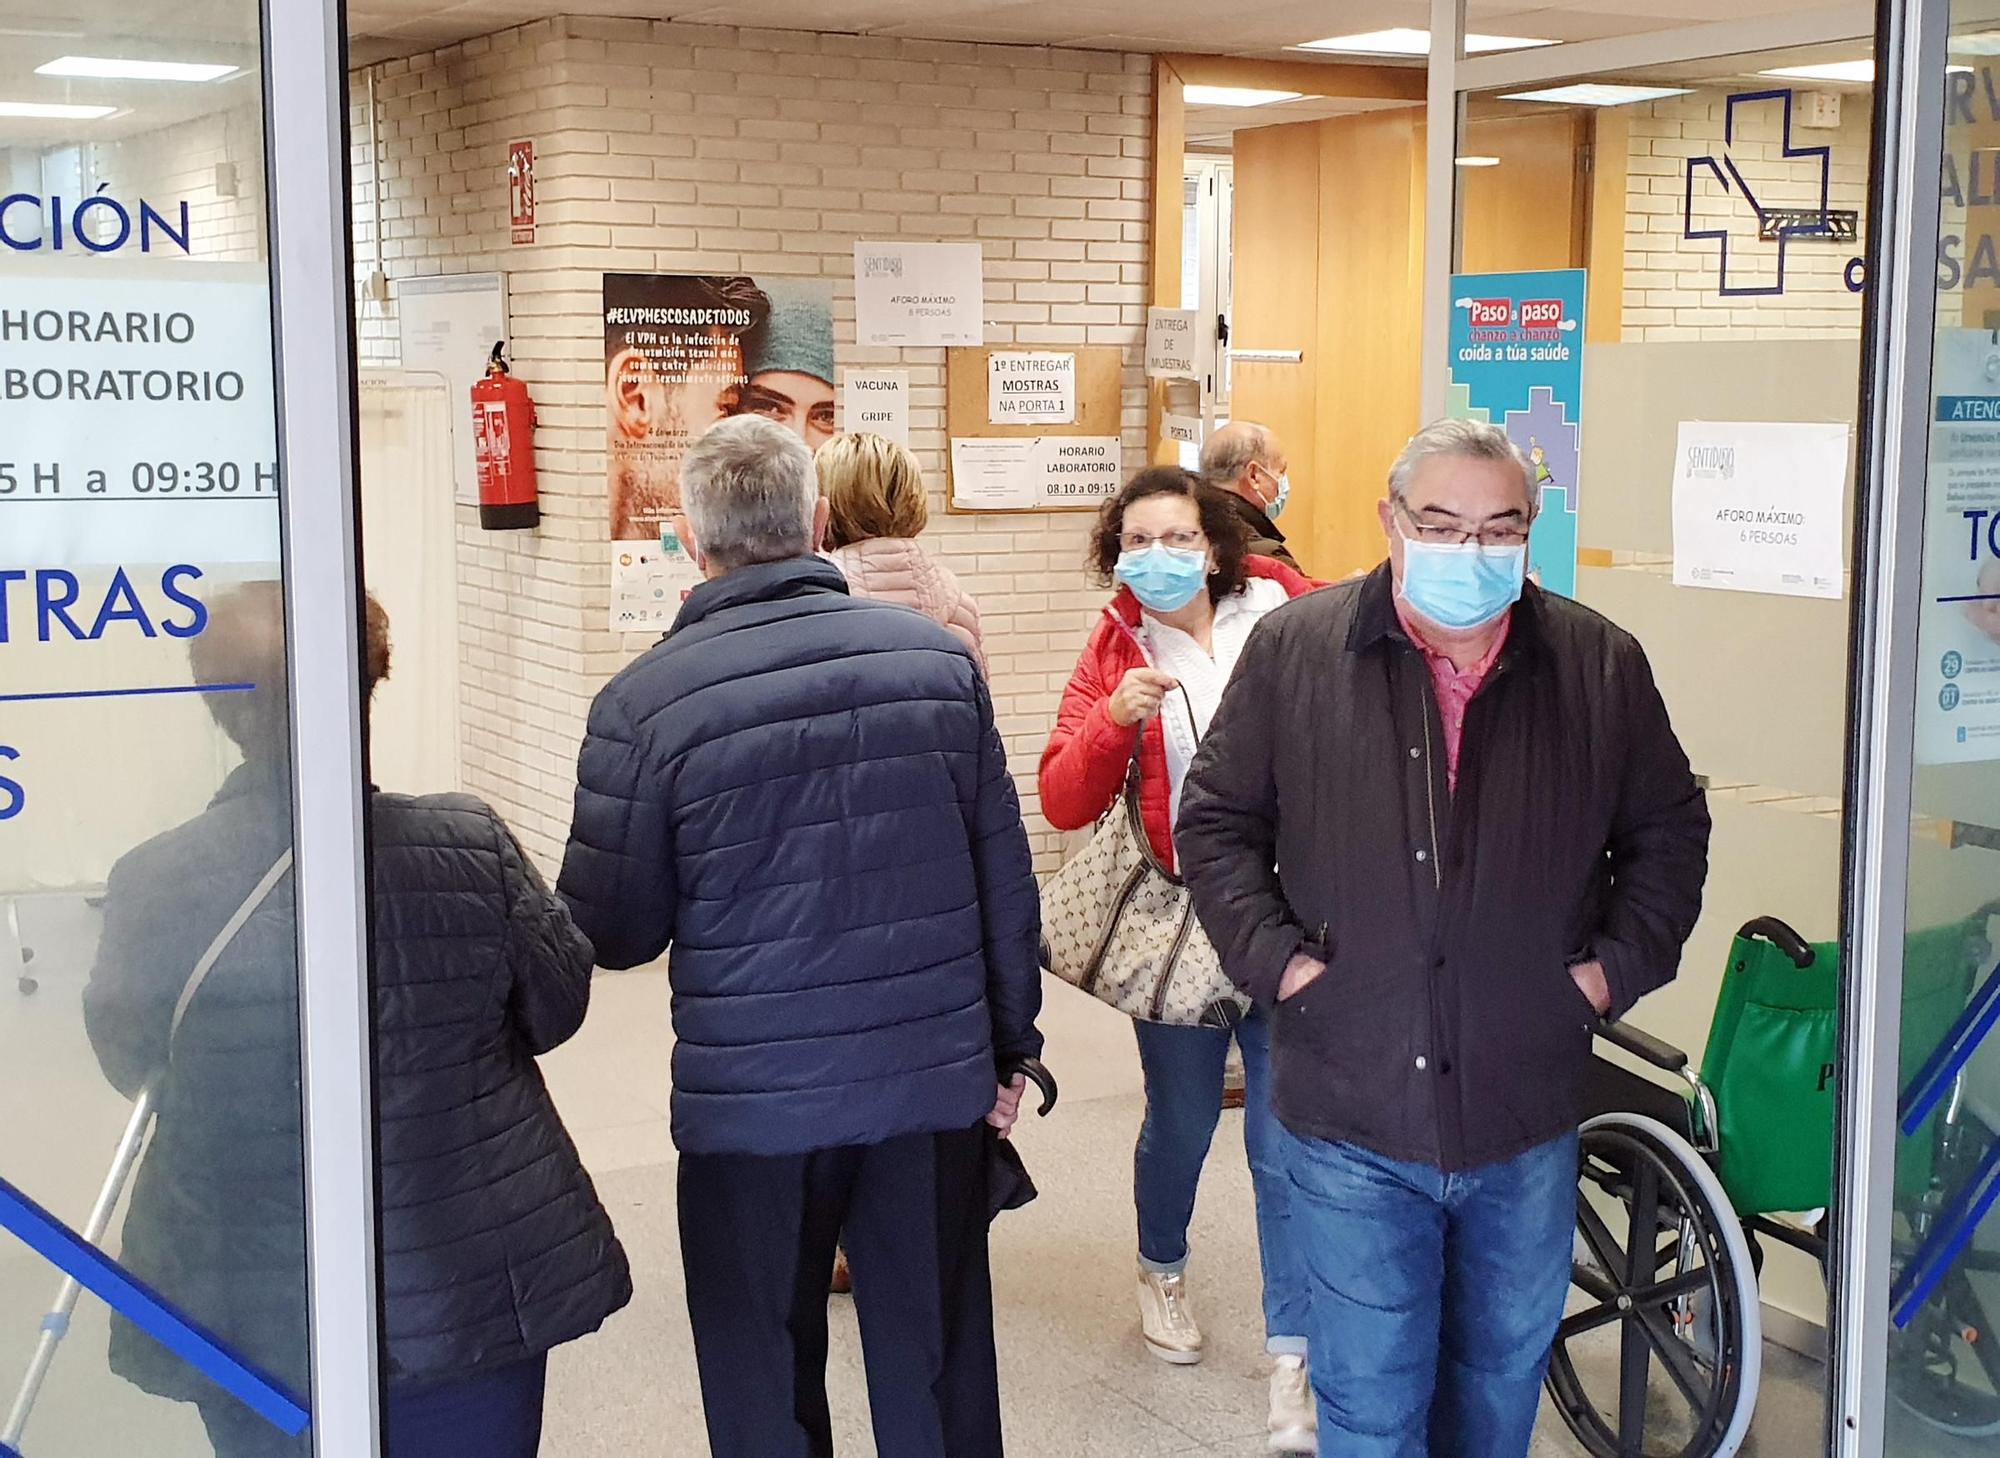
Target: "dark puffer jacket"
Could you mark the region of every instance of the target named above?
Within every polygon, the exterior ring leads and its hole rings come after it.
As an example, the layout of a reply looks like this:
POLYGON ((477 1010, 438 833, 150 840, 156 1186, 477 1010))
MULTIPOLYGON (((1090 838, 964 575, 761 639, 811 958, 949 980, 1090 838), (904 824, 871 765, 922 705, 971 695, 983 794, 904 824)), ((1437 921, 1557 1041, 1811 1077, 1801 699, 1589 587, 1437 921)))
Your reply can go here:
MULTIPOLYGON (((590 949, 490 808, 467 797, 373 796, 378 1115, 388 1369, 393 1380, 430 1381, 521 1360, 593 1330, 631 1297, 626 1260, 533 1060, 577 1031, 589 1001, 590 949)), ((104 936, 84 1001, 88 1031, 107 1076, 128 1097, 159 1075, 159 1120, 136 1178, 121 1254, 129 1268, 240 1353, 301 1393, 306 1380, 298 1014, 292 883, 288 875, 239 932, 190 1003, 168 1060, 171 1013, 194 963, 288 843, 289 799, 283 780, 242 769, 205 814, 124 856, 109 879, 104 936)), ((121 1323, 113 1333, 113 1368, 148 1391, 202 1401, 216 1392, 148 1338, 121 1323)))
POLYGON ((669 637, 616 676, 594 703, 579 768, 575 824, 559 887, 607 967, 639 965, 674 947, 673 1131, 677 1147, 691 1153, 787 1154, 972 1126, 994 1106, 996 1056, 1039 1053, 1039 906, 1028 843, 987 691, 969 652, 941 627, 909 609, 851 598, 836 567, 811 558, 739 569, 694 590, 669 637))

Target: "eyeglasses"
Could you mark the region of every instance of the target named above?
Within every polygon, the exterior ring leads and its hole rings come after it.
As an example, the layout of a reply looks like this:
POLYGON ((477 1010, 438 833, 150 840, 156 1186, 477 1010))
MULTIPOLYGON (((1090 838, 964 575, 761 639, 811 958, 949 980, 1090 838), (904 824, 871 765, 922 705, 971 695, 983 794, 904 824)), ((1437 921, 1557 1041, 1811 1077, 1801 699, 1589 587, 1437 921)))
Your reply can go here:
POLYGON ((1504 549, 1523 546, 1528 542, 1530 534, 1527 526, 1511 523, 1505 523, 1474 529, 1428 523, 1419 520, 1405 503, 1398 501, 1396 505, 1413 529, 1413 539, 1429 545, 1457 545, 1476 544, 1483 547, 1504 549))
POLYGON ((1144 552, 1156 544, 1179 550, 1190 550, 1201 546, 1206 538, 1199 529, 1177 529, 1157 535, 1151 535, 1135 532, 1122 533, 1119 539, 1122 550, 1128 552, 1144 552))

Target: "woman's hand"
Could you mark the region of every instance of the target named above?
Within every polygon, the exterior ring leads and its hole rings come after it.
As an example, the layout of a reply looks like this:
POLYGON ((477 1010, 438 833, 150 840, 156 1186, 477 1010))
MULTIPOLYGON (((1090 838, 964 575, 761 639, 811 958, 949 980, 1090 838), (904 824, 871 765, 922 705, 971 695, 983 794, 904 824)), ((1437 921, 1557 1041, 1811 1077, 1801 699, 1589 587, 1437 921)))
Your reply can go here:
POLYGON ((997 1096, 994 1108, 986 1117, 985 1122, 998 1131, 1002 1138, 1008 1137, 1017 1121, 1020 1107, 1027 1082, 1025 1075, 1016 1074, 1008 1085, 997 1085, 997 1096))
POLYGON ((1107 703, 1107 710, 1113 722, 1123 727, 1133 727, 1159 714, 1166 693, 1178 687, 1178 681, 1169 675, 1147 667, 1137 667, 1127 672, 1107 703))

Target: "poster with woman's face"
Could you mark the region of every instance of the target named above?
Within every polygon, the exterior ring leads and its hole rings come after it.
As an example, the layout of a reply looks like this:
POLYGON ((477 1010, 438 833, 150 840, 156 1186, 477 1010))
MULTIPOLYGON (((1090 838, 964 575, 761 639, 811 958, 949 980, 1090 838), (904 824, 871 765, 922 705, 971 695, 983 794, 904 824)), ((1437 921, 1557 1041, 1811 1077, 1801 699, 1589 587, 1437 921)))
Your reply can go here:
POLYGON ((680 469, 690 443, 716 421, 737 413, 758 413, 793 428, 814 448, 835 431, 831 285, 825 280, 758 280, 743 276, 605 274, 603 288, 606 354, 607 454, 610 541, 657 542, 680 508, 680 469))

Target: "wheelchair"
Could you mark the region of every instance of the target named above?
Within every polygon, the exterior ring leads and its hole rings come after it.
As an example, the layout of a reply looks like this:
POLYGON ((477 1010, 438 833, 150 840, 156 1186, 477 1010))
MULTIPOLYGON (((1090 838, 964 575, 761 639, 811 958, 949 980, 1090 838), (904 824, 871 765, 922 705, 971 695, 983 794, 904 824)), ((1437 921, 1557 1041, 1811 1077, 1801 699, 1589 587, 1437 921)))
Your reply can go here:
MULTIPOLYGON (((1839 982, 1837 945, 1811 944, 1774 917, 1746 923, 1735 936, 1702 1065, 1657 1037, 1619 1022, 1600 1023, 1596 1036, 1641 1066, 1594 1058, 1585 1094, 1571 1291, 1551 1354, 1546 1389, 1570 1433, 1595 1458, 1730 1458, 1744 1442, 1756 1404, 1764 1351, 1758 1280, 1769 1241, 1799 1250, 1826 1267, 1835 1134, 1833 1092, 1839 982)), ((2000 1143, 1967 1112, 1961 1075, 1949 1098, 1901 1143, 1897 1172, 1898 1263, 1907 1293, 1890 1347, 1891 1392, 1898 1404, 1933 1426, 1960 1434, 2000 1432, 2000 1328, 1988 1322, 1966 1270, 2000 1270, 2000 1260, 1974 1251, 1956 1263, 1935 1261, 1951 1220, 1974 1223, 2000 1191, 2000 1143), (1926 1288, 1916 1279, 1927 1246, 1940 1273, 1926 1288)), ((1904 1068, 1935 1064, 1953 1029, 1976 1021, 1980 1000, 1967 1004, 1974 969, 1988 956, 1984 911, 1968 921, 1912 935, 1905 951, 1904 1068)), ((2000 1008, 2000 971, 1989 980, 2000 1008)))

